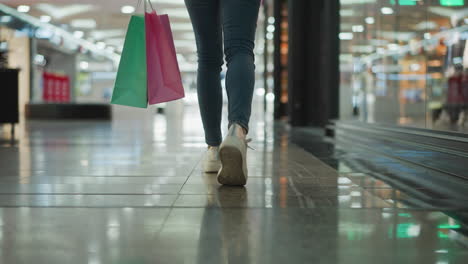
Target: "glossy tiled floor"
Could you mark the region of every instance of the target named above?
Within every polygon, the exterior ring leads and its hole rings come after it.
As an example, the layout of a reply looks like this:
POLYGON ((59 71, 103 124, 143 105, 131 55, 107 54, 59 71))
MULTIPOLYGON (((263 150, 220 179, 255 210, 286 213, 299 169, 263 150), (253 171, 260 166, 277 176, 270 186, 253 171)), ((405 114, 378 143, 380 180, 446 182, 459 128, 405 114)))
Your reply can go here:
POLYGON ((112 263, 126 264, 141 263, 242 263, 468 263, 468 244, 465 227, 446 211, 442 212, 409 207, 393 197, 402 198, 391 186, 369 174, 334 169, 288 141, 288 130, 257 113, 252 121, 253 150, 248 153, 250 180, 245 188, 220 187, 216 182, 215 176, 201 173, 200 162, 205 148, 201 126, 196 108, 170 106, 166 115, 154 115, 138 110, 118 112, 113 122, 31 122, 23 127, 17 143, 2 142, 0 149, 0 263, 87 263, 91 264, 112 263))

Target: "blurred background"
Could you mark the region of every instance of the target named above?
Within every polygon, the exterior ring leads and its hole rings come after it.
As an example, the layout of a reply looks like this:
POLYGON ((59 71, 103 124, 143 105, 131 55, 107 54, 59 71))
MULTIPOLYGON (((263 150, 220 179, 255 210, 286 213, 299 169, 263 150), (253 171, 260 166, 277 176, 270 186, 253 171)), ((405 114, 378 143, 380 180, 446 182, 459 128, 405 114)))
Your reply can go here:
MULTIPOLYGON (((154 263, 155 258, 160 263, 374 263, 377 258, 383 263, 467 263, 468 177, 466 166, 468 155, 468 0, 264 0, 260 11, 256 41, 256 79, 253 110, 249 134, 254 151, 249 151, 249 185, 245 188, 219 188, 215 175, 203 174, 200 161, 206 146, 196 93, 197 58, 193 31, 183 0, 151 0, 157 12, 169 14, 186 96, 183 100, 142 109, 109 105, 130 15, 144 13, 143 7, 135 0, 0 0, 0 263, 154 263)), ((223 131, 228 129, 224 110, 223 131)))
POLYGON ((409 126, 432 129, 468 132, 465 126, 468 100, 468 76, 466 70, 468 63, 467 51, 468 8, 465 0, 366 0, 341 0, 340 65, 341 81, 340 86, 341 118, 346 119, 358 118, 364 122, 409 126))
MULTIPOLYGON (((69 0, 47 1, 2 0, 0 6, 0 43, 1 61, 0 67, 20 68, 20 110, 24 110, 27 105, 32 104, 36 107, 41 104, 59 103, 64 104, 109 104, 128 22, 131 14, 143 14, 143 4, 139 5, 137 0, 121 0, 115 1, 93 0, 77 1, 69 0), (64 77, 65 86, 60 88, 59 95, 49 94, 49 80, 60 80, 64 77)), ((183 0, 160 0, 152 2, 160 14, 166 13, 170 15, 171 22, 179 62, 187 95, 185 103, 194 103, 196 67, 196 48, 191 24, 183 0)), ((259 37, 258 54, 263 54, 263 39, 259 37)), ((263 68, 262 55, 258 57, 259 73, 263 68)), ((258 94, 265 94, 264 88, 259 87, 258 94)), ((259 36, 264 35, 260 26, 259 36)), ((259 22, 263 23, 263 13, 259 22)))
MULTIPOLYGON (((305 2, 288 0, 266 0, 260 12, 256 48, 257 80, 255 94, 255 106, 268 117, 289 122, 293 126, 325 126, 330 120, 357 121, 368 123, 467 133, 468 77, 466 71, 468 65, 466 40, 468 25, 468 9, 465 0, 356 0, 305 2)), ((20 69, 19 73, 19 96, 18 115, 20 119, 94 118, 111 119, 113 110, 109 103, 130 15, 144 12, 137 0, 84 0, 80 1, 68 0, 0 0, 0 69, 20 69)), ((170 16, 178 58, 187 96, 183 101, 174 104, 196 105, 196 49, 191 25, 183 0, 158 0, 152 2, 157 10, 170 16)), ((151 112, 163 112, 168 105, 159 105, 151 112)))

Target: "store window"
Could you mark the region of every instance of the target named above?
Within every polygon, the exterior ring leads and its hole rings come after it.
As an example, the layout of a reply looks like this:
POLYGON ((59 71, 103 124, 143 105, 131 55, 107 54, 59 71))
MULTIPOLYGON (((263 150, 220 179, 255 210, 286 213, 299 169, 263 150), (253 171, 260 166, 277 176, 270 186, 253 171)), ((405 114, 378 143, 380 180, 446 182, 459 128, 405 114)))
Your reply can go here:
POLYGON ((347 120, 357 119, 365 122, 461 132, 468 133, 468 47, 466 43, 468 36, 468 5, 466 0, 341 0, 340 67, 341 75, 340 100, 341 118, 347 120))

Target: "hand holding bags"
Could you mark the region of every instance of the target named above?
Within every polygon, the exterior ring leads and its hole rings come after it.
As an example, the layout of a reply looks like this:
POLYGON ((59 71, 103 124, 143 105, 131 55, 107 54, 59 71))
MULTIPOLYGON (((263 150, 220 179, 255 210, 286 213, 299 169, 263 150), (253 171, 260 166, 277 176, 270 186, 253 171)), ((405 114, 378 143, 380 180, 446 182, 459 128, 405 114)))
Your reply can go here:
POLYGON ((114 90, 111 103, 116 104, 137 107, 146 108, 148 103, 155 104, 180 99, 184 97, 184 92, 173 39, 168 16, 164 15, 158 16, 154 10, 150 13, 146 13, 146 1, 145 3, 145 17, 136 15, 132 16, 129 25, 118 71, 114 90))

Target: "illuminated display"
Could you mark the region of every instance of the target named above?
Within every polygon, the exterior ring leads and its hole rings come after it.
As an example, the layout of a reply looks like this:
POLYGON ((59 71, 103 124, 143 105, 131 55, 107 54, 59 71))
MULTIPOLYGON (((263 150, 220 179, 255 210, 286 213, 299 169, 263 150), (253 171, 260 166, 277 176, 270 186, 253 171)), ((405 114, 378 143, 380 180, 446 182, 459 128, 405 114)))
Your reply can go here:
POLYGON ((440 4, 443 6, 463 6, 464 4, 464 0, 440 0, 440 4))
MULTIPOLYGON (((417 0, 400 0, 398 1, 399 5, 405 5, 407 6, 416 5, 417 0)), ((391 0, 390 3, 390 4, 394 5, 396 4, 396 0, 391 0)))
MULTIPOLYGON (((468 49, 465 36, 468 19, 466 15, 467 0, 341 0, 343 7, 340 11, 355 12, 342 17, 340 37, 340 68, 341 72, 340 91, 344 96, 340 98, 340 104, 347 112, 342 115, 341 119, 358 120, 371 124, 384 123, 389 125, 418 127, 432 130, 461 131, 468 134, 468 118, 468 98, 456 90, 468 77, 468 49), (360 13, 356 12, 365 4, 365 10, 360 13), (464 108, 457 106, 462 104, 464 108)), ((411 173, 415 170, 394 164, 386 166, 390 169, 403 173, 411 173)), ((405 157, 422 154, 419 153, 405 153, 405 157)), ((410 218, 403 211, 399 218, 410 218)))
POLYGON ((440 229, 460 229, 461 227, 460 225, 456 224, 452 225, 448 224, 442 224, 437 227, 440 229))

